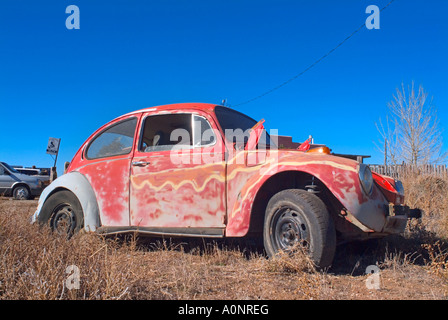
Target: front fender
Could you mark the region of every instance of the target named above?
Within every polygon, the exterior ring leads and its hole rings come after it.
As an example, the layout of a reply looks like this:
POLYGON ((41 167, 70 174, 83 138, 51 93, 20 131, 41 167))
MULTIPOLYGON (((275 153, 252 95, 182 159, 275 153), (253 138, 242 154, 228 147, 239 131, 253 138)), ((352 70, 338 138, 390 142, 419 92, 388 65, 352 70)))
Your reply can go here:
POLYGON ((242 188, 238 199, 230 209, 226 232, 226 236, 244 236, 249 229, 253 205, 259 191, 269 178, 281 172, 292 171, 304 172, 313 176, 320 180, 347 210, 347 219, 365 232, 374 231, 379 232, 383 230, 386 220, 384 205, 388 203, 379 189, 375 185, 369 197, 363 191, 358 177, 359 164, 354 161, 333 156, 304 154, 300 155, 295 154, 291 157, 279 157, 277 163, 267 163, 268 167, 260 166, 258 171, 250 177, 242 188))
POLYGON ((42 209, 44 203, 51 195, 59 190, 65 189, 71 191, 78 199, 82 208, 84 216, 84 229, 87 231, 95 231, 101 225, 100 220, 99 209, 96 197, 92 188, 85 176, 78 172, 71 172, 61 176, 55 180, 48 186, 44 189, 39 199, 37 210, 33 215, 31 219, 32 223, 37 221, 42 209))

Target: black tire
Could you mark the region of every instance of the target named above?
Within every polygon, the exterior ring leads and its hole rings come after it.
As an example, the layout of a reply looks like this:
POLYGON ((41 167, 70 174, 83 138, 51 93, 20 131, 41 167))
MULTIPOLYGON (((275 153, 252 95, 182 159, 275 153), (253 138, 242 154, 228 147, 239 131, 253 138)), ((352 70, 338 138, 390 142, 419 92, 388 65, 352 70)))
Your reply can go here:
POLYGON ((13 198, 17 200, 26 200, 30 199, 31 195, 31 193, 28 187, 24 185, 20 185, 13 188, 13 198))
POLYGON ((65 190, 59 191, 50 196, 43 205, 41 214, 39 216, 39 221, 44 224, 48 223, 52 230, 60 234, 67 234, 69 238, 83 227, 83 211, 80 203, 76 196, 72 192, 65 190))
POLYGON ((323 269, 328 268, 332 264, 336 247, 336 231, 332 220, 324 203, 316 196, 304 190, 296 189, 288 189, 275 194, 270 200, 267 206, 264 225, 263 237, 265 250, 270 257, 274 256, 280 251, 289 251, 298 245, 305 246, 310 257, 317 269, 323 269))

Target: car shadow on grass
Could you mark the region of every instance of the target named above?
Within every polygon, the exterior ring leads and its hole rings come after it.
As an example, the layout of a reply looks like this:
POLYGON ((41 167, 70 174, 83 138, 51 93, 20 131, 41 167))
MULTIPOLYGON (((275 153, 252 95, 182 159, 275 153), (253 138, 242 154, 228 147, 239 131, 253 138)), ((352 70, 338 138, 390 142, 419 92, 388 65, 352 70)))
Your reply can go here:
MULTIPOLYGON (((356 241, 344 243, 337 246, 332 266, 324 272, 336 275, 365 276, 367 267, 374 265, 380 267, 388 266, 392 263, 417 265, 422 266, 428 264, 432 257, 427 245, 439 244, 439 252, 448 252, 448 241, 438 237, 433 233, 423 230, 419 230, 405 235, 393 235, 380 239, 373 239, 362 241, 356 241)), ((156 238, 133 234, 120 237, 121 241, 135 241, 137 250, 152 252, 160 250, 180 251, 187 254, 204 255, 214 254, 218 251, 224 252, 234 251, 240 253, 242 258, 249 259, 263 257, 268 258, 264 249, 262 239, 254 237, 230 238, 223 239, 168 237, 156 238)))
POLYGON ((379 267, 387 267, 393 265, 404 265, 408 264, 420 266, 428 265, 437 255, 444 255, 445 260, 448 247, 448 240, 439 238, 435 233, 428 232, 423 229, 403 235, 391 235, 381 239, 373 239, 342 244, 338 246, 336 252, 332 267, 327 271, 337 275, 345 275, 360 276, 365 275, 368 267, 373 265, 379 267))

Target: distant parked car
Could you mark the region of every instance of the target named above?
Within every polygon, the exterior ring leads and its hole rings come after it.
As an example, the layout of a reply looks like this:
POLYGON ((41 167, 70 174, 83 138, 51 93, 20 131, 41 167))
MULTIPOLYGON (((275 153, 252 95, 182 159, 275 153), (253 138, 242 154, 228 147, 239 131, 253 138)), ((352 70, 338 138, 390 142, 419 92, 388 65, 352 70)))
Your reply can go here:
POLYGON ((239 112, 223 106, 190 103, 155 107, 128 113, 102 126, 81 146, 64 174, 51 183, 42 194, 32 221, 47 224, 56 232, 72 234, 82 229, 107 234, 135 232, 152 236, 183 236, 216 238, 254 236, 263 240, 266 251, 270 257, 283 250, 292 252, 297 244, 308 248, 313 261, 320 268, 328 267, 332 262, 337 243, 355 239, 369 239, 403 232, 412 213, 409 207, 404 204, 404 191, 400 181, 372 173, 366 164, 332 155, 328 146, 310 150, 308 142, 293 150, 278 150, 263 126, 263 120, 258 122, 239 112))
POLYGON ((50 184, 50 178, 49 169, 31 168, 15 167, 13 168, 19 172, 19 173, 34 177, 42 181, 43 185, 46 186, 50 184))
POLYGON ((42 181, 35 177, 23 174, 19 172, 4 162, 0 162, 0 195, 11 196, 18 200, 23 200, 32 199, 37 196, 41 194, 44 187, 44 183, 42 181))
POLYGON ((31 176, 36 176, 40 174, 40 170, 36 168, 29 168, 17 167, 13 167, 14 169, 20 173, 25 174, 31 176))

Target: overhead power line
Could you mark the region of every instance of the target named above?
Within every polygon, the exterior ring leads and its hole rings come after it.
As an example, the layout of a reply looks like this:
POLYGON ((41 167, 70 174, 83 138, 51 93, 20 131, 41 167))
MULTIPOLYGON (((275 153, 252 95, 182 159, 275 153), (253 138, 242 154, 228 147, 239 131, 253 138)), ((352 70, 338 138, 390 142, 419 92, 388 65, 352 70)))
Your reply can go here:
MULTIPOLYGON (((293 81, 311 69, 331 54, 340 47, 357 33, 365 27, 365 23, 359 26, 359 27, 343 40, 333 48, 323 55, 323 56, 316 60, 310 65, 302 71, 282 83, 263 93, 255 97, 235 105, 233 107, 244 105, 259 99, 277 90, 293 81)), ((388 4, 383 7, 380 11, 381 12, 391 5, 395 0, 391 0, 388 4)))

